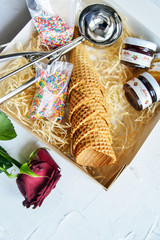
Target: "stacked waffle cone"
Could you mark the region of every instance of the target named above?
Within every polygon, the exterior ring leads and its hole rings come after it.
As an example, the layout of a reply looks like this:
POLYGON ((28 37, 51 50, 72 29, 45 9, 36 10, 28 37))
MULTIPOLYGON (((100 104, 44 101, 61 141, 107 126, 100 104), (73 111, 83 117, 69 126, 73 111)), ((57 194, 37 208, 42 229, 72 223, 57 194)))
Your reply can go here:
POLYGON ((105 103, 104 96, 99 76, 96 72, 94 68, 91 60, 84 44, 80 44, 80 45, 73 49, 70 56, 70 61, 73 65, 73 71, 69 85, 69 89, 68 91, 70 102, 69 116, 69 120, 71 124, 71 136, 73 139, 73 151, 75 154, 75 158, 77 163, 84 166, 99 167, 112 164, 116 161, 116 157, 111 145, 112 143, 112 138, 110 132, 109 126, 109 122, 107 118, 107 111, 105 103))

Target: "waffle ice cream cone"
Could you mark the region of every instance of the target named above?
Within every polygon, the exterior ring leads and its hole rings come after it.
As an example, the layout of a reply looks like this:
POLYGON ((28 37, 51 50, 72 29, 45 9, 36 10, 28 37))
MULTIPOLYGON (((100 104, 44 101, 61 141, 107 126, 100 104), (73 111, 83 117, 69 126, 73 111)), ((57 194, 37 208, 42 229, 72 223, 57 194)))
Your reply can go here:
POLYGON ((95 77, 99 78, 99 77, 96 71, 94 69, 93 73, 90 68, 92 65, 92 69, 93 71, 93 67, 92 62, 86 49, 84 44, 80 44, 80 45, 71 51, 71 53, 70 58, 72 63, 74 63, 73 74, 74 77, 79 78, 79 76, 83 78, 83 77, 88 78, 95 78, 95 77))
POLYGON ((71 124, 71 136, 73 139, 73 150, 75 154, 75 158, 77 163, 84 166, 99 167, 112 164, 116 161, 115 155, 111 145, 112 143, 112 138, 110 132, 109 126, 109 122, 107 118, 107 111, 103 91, 101 85, 101 81, 100 77, 95 70, 93 66, 90 58, 84 44, 80 44, 80 45, 73 49, 70 56, 70 61, 73 65, 73 70, 70 82, 68 91, 70 102, 69 116, 69 120, 71 124))
POLYGON ((74 111, 82 106, 82 104, 85 104, 89 99, 93 99, 97 102, 103 104, 104 102, 104 98, 100 89, 93 87, 89 88, 88 87, 88 91, 83 90, 81 91, 76 88, 77 89, 72 90, 72 93, 70 99, 70 104, 69 115, 69 119, 70 121, 72 114, 73 116, 74 111))
POLYGON ((107 117, 107 113, 104 105, 101 104, 93 99, 91 99, 89 100, 83 104, 82 104, 80 108, 79 108, 73 113, 71 121, 71 137, 72 137, 75 131, 83 124, 87 121, 92 121, 92 119, 96 116, 105 120, 108 126, 109 126, 109 122, 107 117))
POLYGON ((113 164, 116 160, 116 158, 112 147, 110 141, 107 136, 97 131, 90 133, 78 143, 75 150, 76 154, 76 162, 81 165, 86 166, 96 167, 100 167, 113 164))
POLYGON ((94 82, 89 83, 87 80, 85 81, 79 81, 78 84, 77 83, 75 90, 76 88, 76 91, 80 92, 84 95, 88 95, 87 96, 93 95, 95 97, 94 93, 95 94, 98 93, 99 95, 99 92, 102 97, 103 95, 103 102, 104 100, 104 95, 103 88, 102 90, 100 83, 99 85, 94 84, 94 82), (95 92, 96 91, 98 92, 95 92))
POLYGON ((83 124, 82 123, 78 129, 77 129, 73 135, 73 149, 74 151, 78 143, 82 141, 83 138, 87 137, 90 133, 99 131, 98 132, 108 137, 109 142, 112 143, 112 137, 111 137, 109 129, 106 121, 102 118, 96 115, 95 116, 91 116, 93 117, 84 123, 83 124))
POLYGON ((79 84, 83 84, 84 86, 86 84, 90 86, 90 85, 93 86, 97 87, 98 88, 102 91, 103 91, 100 84, 99 80, 96 78, 90 79, 92 78, 87 79, 89 78, 80 79, 73 77, 72 76, 72 81, 70 81, 68 91, 68 95, 70 96, 72 90, 78 87, 79 84))

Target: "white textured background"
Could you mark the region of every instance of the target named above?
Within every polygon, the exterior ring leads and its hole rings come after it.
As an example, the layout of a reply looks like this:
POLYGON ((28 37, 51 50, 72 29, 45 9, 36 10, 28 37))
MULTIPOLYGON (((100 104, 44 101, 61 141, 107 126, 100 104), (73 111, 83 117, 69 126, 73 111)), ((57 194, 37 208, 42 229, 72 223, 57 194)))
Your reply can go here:
MULTIPOLYGON (((43 203, 42 207, 35 210, 24 208, 21 203, 23 199, 16 186, 14 179, 9 179, 3 174, 0 175, 0 240, 105 240, 160 240, 160 136, 160 121, 154 129, 130 165, 121 175, 108 191, 106 191, 61 157, 52 151, 51 154, 62 169, 62 177, 56 188, 43 203)), ((26 5, 24 0, 0 0, 0 13, 1 17, 0 26, 0 44, 10 41, 25 24, 30 18, 26 5)), ((139 21, 146 21, 148 26, 152 28, 155 34, 159 32, 159 21, 154 19, 160 19, 160 1, 154 0, 116 0, 116 2, 139 19, 139 21)), ((23 160, 35 146, 43 145, 18 125, 14 123, 18 135, 15 139, 8 142, 0 141, 0 144, 14 157, 23 160)))

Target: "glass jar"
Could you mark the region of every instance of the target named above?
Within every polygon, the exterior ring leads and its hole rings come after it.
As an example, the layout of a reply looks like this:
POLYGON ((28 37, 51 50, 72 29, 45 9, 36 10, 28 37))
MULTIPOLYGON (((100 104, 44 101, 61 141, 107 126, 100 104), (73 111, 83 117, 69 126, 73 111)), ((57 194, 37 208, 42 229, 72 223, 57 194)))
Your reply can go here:
POLYGON ((125 45, 126 46, 122 49, 121 62, 129 66, 136 67, 140 68, 147 69, 150 67, 151 62, 153 58, 153 55, 156 50, 157 46, 155 43, 149 41, 131 37, 127 37, 124 41, 125 45))
POLYGON ((154 56, 154 57, 151 63, 151 66, 148 71, 156 80, 159 84, 160 86, 160 53, 156 53, 154 56))
POLYGON ((159 101, 160 99, 160 86, 156 80, 152 75, 147 72, 143 72, 138 78, 134 78, 129 81, 126 83, 125 83, 123 87, 125 91, 125 95, 127 99, 134 108, 139 111, 142 110, 143 110, 151 105, 155 102, 159 101))

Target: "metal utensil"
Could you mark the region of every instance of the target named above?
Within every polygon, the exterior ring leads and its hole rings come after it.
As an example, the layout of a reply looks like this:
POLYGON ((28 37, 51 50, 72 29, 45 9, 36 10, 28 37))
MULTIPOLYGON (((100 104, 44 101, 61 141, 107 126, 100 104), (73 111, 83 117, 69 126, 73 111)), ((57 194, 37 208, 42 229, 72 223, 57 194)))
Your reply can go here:
POLYGON ((13 59, 19 58, 20 57, 24 57, 28 59, 30 60, 28 61, 31 61, 36 58, 40 57, 46 54, 48 52, 44 51, 32 51, 30 52, 18 52, 9 54, 1 55, 0 56, 0 62, 3 61, 7 61, 13 59))
MULTIPOLYGON (((76 45, 80 45, 78 44, 83 41, 83 38, 81 37, 79 37, 77 38, 70 43, 60 48, 53 52, 56 53, 57 51, 57 54, 58 55, 54 54, 51 59, 50 57, 49 64, 50 64, 54 61, 60 60, 59 59, 62 55, 63 54, 67 53, 68 51, 68 46, 69 44, 70 50, 76 46, 76 45), (61 48, 61 52, 60 50, 61 48)), ((28 80, 28 81, 17 88, 9 93, 5 95, 0 98, 0 104, 2 104, 2 103, 16 95, 29 87, 37 81, 37 78, 35 77, 31 78, 33 79, 28 80)), ((42 59, 41 60, 47 57, 45 56, 40 58, 42 59)), ((39 59, 37 59, 35 60, 33 61, 35 62, 39 62, 37 61, 39 59)), ((28 65, 31 64, 30 62, 28 65)), ((50 56, 49 53, 48 55, 50 56)))
POLYGON ((82 36, 79 37, 75 39, 71 42, 62 46, 62 47, 57 48, 57 49, 52 51, 48 53, 46 53, 42 56, 35 59, 31 62, 23 66, 8 74, 0 78, 0 81, 4 80, 9 77, 29 67, 46 58, 51 58, 50 60, 57 58, 56 59, 56 60, 60 58, 63 55, 78 45, 84 40, 82 36))
MULTIPOLYGON (((81 35, 81 36, 73 40, 73 41, 58 48, 57 49, 45 54, 29 63, 14 71, 1 78, 0 77, 0 81, 1 81, 26 68, 31 66, 36 63, 44 59, 52 56, 52 61, 58 60, 62 55, 68 52, 75 47, 81 43, 85 39, 95 44, 105 46, 113 44, 120 36, 122 32, 122 22, 120 17, 116 11, 111 7, 107 5, 101 4, 94 4, 85 8, 81 13, 79 17, 79 28, 81 35)), ((8 94, 7 97, 3 96, 3 102, 0 98, 0 103, 4 102, 12 96, 8 94)), ((31 80, 29 80, 29 85, 25 84, 25 88, 23 90, 27 88, 27 87, 31 85, 31 80)), ((33 84, 35 81, 35 79, 33 79, 33 84)), ((15 96, 18 92, 18 91, 16 91, 16 92, 15 96)), ((21 88, 18 90, 21 91, 21 88)))
POLYGON ((85 8, 81 13, 79 17, 79 29, 81 34, 85 39, 94 44, 107 46, 113 44, 120 36, 122 32, 122 22, 120 17, 116 11, 111 7, 107 5, 99 4, 94 4, 85 8))
MULTIPOLYGON (((122 22, 120 17, 116 11, 114 9, 107 5, 101 4, 94 4, 85 8, 81 13, 79 17, 79 28, 81 35, 82 36, 77 39, 73 40, 72 42, 61 47, 56 50, 53 50, 52 52, 44 54, 44 55, 34 60, 30 63, 0 78, 0 82, 1 81, 11 76, 40 61, 53 55, 54 54, 58 54, 62 55, 69 51, 73 48, 73 45, 77 46, 77 43, 81 43, 84 39, 86 39, 91 42, 98 45, 109 45, 114 43, 120 36, 122 32, 122 22), (64 53, 63 51, 64 48, 64 53)), ((31 4, 33 5, 34 1, 35 0, 31 0, 31 4)))
POLYGON ((36 76, 35 78, 34 76, 33 78, 29 80, 25 83, 23 84, 19 87, 9 93, 5 95, 0 98, 0 104, 1 104, 7 100, 11 98, 24 90, 34 84, 37 80, 36 76))

